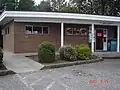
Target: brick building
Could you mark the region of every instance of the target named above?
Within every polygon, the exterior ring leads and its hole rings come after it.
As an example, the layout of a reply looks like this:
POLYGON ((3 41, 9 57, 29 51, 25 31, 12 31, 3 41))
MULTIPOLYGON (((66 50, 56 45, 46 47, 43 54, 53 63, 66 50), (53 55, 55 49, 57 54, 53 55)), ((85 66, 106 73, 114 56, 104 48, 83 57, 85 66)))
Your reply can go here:
POLYGON ((97 15, 78 14, 66 13, 45 12, 33 12, 13 11, 4 11, 0 16, 0 23, 3 36, 3 49, 12 52, 17 53, 21 53, 36 52, 40 43, 44 41, 48 41, 54 44, 56 47, 57 48, 66 44, 70 44, 72 45, 79 44, 83 44, 91 42, 91 48, 92 52, 101 51, 108 51, 108 40, 112 38, 116 39, 116 45, 113 47, 116 47, 116 51, 114 52, 119 52, 119 40, 120 34, 119 36, 120 24, 120 17, 101 16, 97 15))

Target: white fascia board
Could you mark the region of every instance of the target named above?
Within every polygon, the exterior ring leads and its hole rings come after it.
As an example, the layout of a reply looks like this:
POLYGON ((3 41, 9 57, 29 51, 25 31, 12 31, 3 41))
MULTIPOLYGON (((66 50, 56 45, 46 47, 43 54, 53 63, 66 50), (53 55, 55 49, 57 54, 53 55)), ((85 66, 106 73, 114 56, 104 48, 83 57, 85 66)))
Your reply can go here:
POLYGON ((29 17, 34 18, 52 18, 50 19, 54 18, 59 19, 65 19, 63 20, 67 19, 71 19, 84 20, 99 21, 105 21, 116 22, 120 22, 120 17, 106 16, 94 15, 80 14, 65 13, 61 13, 49 12, 30 12, 16 11, 4 11, 2 15, 0 17, 0 21, 6 17, 10 17, 17 18, 17 17, 24 18, 31 18, 29 17))
POLYGON ((63 22, 66 23, 79 24, 90 24, 103 25, 109 25, 113 26, 120 25, 120 22, 114 22, 110 23, 108 22, 106 23, 105 21, 101 22, 103 21, 99 21, 85 20, 71 19, 63 19, 49 18, 31 18, 27 17, 29 18, 14 18, 14 21, 17 22, 47 22, 51 23, 51 22, 55 23, 59 23, 63 22))
POLYGON ((0 23, 6 16, 6 12, 4 11, 0 16, 0 23))

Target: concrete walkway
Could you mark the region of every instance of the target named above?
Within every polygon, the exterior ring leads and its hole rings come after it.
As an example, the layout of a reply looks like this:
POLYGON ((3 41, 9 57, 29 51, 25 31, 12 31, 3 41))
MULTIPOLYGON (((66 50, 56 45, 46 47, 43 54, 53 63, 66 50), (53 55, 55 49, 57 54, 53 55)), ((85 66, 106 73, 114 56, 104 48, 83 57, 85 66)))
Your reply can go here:
POLYGON ((96 52, 93 54, 98 56, 105 57, 114 57, 112 58, 116 57, 119 57, 120 59, 120 52, 96 52))
POLYGON ((17 73, 29 72, 36 71, 40 70, 43 66, 44 67, 43 65, 32 60, 24 56, 24 54, 19 54, 21 55, 17 54, 12 54, 14 53, 4 51, 4 55, 3 62, 7 69, 10 70, 11 70, 17 73))

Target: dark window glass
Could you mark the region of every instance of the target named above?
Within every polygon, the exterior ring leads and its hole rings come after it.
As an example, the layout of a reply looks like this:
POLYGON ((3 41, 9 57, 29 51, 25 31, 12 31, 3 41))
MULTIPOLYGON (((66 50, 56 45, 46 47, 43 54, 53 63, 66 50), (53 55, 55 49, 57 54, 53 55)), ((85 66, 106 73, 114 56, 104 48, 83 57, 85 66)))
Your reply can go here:
POLYGON ((76 30, 73 30, 73 35, 76 35, 76 30))
POLYGON ((5 28, 5 35, 8 34, 9 34, 9 27, 7 28, 5 28))
POLYGON ((86 28, 82 28, 81 31, 81 35, 87 35, 87 32, 86 28))
POLYGON ((5 36, 7 33, 7 28, 5 28, 5 36))
POLYGON ((48 28, 49 27, 43 27, 43 34, 48 34, 49 33, 48 28))
POLYGON ((42 27, 38 26, 34 26, 33 29, 33 33, 36 34, 42 34, 42 27))
POLYGON ((9 34, 10 33, 9 28, 8 26, 7 30, 7 34, 9 34))
POLYGON ((76 35, 80 35, 80 31, 78 29, 76 32, 76 35))
POLYGON ((26 33, 28 34, 32 34, 32 26, 26 26, 26 33))

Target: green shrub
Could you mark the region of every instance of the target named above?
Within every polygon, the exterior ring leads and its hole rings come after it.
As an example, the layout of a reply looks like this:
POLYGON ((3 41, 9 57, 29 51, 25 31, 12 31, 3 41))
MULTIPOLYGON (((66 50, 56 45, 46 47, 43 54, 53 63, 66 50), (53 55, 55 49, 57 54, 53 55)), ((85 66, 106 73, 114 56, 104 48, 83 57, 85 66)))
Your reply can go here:
POLYGON ((89 45, 85 44, 81 44, 83 45, 76 45, 75 48, 77 59, 82 60, 80 59, 85 60, 83 59, 87 60, 85 59, 90 59, 92 55, 91 51, 89 47, 89 45))
POLYGON ((38 56, 39 62, 44 63, 50 63, 55 61, 55 47, 49 42, 44 42, 39 45, 38 56))
POLYGON ((2 64, 3 60, 3 52, 1 48, 0 49, 0 64, 2 64))
POLYGON ((75 51, 73 47, 69 45, 65 46, 64 46, 59 49, 60 59, 63 60, 69 61, 73 61, 77 60, 75 51))

